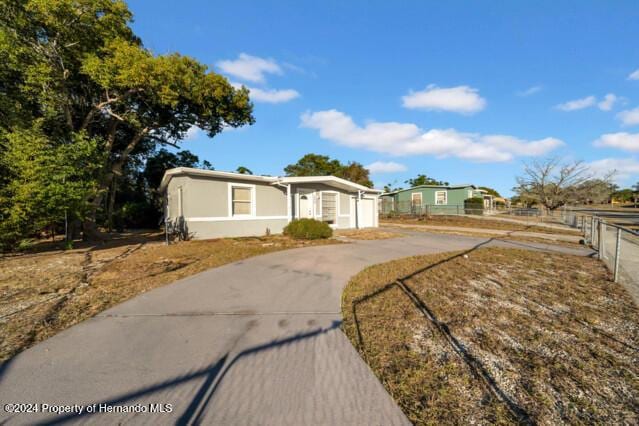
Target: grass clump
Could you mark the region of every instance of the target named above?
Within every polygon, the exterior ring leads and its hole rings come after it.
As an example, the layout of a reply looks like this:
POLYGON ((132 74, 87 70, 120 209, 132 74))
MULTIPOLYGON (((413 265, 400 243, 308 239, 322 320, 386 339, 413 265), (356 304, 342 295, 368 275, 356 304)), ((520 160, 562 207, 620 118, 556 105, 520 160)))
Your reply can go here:
POLYGON ((311 219, 304 218, 306 219, 299 219, 291 221, 284 229, 284 235, 286 235, 296 239, 301 239, 310 240, 331 238, 333 231, 327 223, 311 219))

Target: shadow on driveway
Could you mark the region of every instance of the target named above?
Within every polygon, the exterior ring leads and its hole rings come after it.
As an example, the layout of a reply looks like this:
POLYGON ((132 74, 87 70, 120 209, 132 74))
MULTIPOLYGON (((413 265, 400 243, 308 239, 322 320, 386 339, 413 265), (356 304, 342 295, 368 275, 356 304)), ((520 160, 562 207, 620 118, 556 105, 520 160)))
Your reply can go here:
MULTIPOLYGON (((208 367, 180 376, 107 400, 95 402, 96 405, 105 404, 109 406, 119 405, 174 387, 199 378, 206 377, 205 381, 200 387, 186 409, 176 421, 178 425, 195 424, 200 424, 207 406, 227 374, 239 360, 250 355, 295 343, 302 340, 312 338, 329 332, 340 327, 342 321, 333 321, 332 326, 294 335, 245 349, 230 358, 228 353, 208 367)), ((95 414, 84 411, 82 414, 68 414, 48 419, 38 424, 59 424, 86 419, 95 414)), ((0 367, 5 368, 6 363, 0 367)), ((0 368, 0 374, 4 371, 0 368)))

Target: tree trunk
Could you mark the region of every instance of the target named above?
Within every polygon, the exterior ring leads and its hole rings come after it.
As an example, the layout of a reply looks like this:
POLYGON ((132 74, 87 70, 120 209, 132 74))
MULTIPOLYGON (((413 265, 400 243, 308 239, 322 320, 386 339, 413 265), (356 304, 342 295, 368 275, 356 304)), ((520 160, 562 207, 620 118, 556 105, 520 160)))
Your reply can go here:
POLYGON ((107 163, 104 168, 111 166, 109 172, 105 174, 99 186, 98 192, 91 203, 90 213, 83 223, 84 240, 101 241, 105 240, 105 236, 98 230, 96 220, 97 216, 97 212, 101 205, 104 199, 104 195, 112 184, 116 176, 120 176, 130 154, 135 148, 142 138, 149 132, 150 128, 146 128, 139 131, 133 138, 125 148, 117 162, 113 163, 107 163))
POLYGON ((107 209, 107 219, 108 231, 112 233, 113 227, 113 219, 114 207, 116 198, 117 186, 117 176, 115 176, 112 181, 111 187, 111 191, 109 195, 109 201, 107 209))

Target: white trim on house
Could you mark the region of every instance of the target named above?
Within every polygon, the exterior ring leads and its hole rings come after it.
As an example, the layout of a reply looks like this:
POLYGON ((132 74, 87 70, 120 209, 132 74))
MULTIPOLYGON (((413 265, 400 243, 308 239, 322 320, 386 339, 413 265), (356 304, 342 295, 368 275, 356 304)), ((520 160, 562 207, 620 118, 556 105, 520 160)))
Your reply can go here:
POLYGON ((337 188, 348 190, 359 190, 367 193, 376 194, 380 194, 384 191, 366 187, 344 179, 333 176, 318 176, 296 177, 277 177, 256 175, 252 175, 218 171, 214 170, 206 170, 184 167, 178 167, 166 171, 160 185, 159 190, 164 191, 172 177, 178 175, 188 175, 223 178, 244 181, 249 181, 269 183, 273 185, 284 184, 324 183, 337 188))
POLYGON ((231 221, 254 220, 278 220, 280 219, 285 220, 289 217, 285 216, 256 216, 240 215, 242 216, 222 217, 191 217, 185 218, 186 221, 195 222, 212 222, 231 221))
POLYGON ((435 191, 434 195, 435 197, 435 205, 447 205, 447 191, 443 190, 445 191, 435 191), (444 201, 443 203, 439 203, 438 200, 438 194, 440 194, 443 193, 444 195, 444 201))
POLYGON ((286 187, 286 191, 287 211, 287 221, 290 222, 292 221, 292 214, 293 216, 292 207, 291 186, 291 184, 287 184, 286 187))
POLYGON ((228 197, 228 211, 228 217, 237 219, 244 218, 256 218, 256 185, 254 184, 235 183, 231 182, 227 182, 228 197), (249 188, 251 197, 250 206, 251 214, 233 214, 233 207, 232 190, 234 187, 238 187, 249 188))
POLYGON ((423 203, 423 196, 422 192, 412 192, 411 195, 411 204, 412 206, 415 205, 415 195, 418 195, 419 197, 419 205, 421 206, 423 203))

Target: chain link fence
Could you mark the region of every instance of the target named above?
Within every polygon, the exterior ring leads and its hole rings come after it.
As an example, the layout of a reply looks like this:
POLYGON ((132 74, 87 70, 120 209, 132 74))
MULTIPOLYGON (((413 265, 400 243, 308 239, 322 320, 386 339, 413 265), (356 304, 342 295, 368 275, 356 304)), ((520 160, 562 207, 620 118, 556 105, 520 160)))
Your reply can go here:
POLYGON ((450 205, 421 204, 408 201, 380 200, 379 213, 381 218, 386 218, 400 216, 408 217, 431 216, 490 216, 513 219, 530 223, 562 223, 560 212, 536 208, 510 207, 500 206, 492 208, 488 208, 482 204, 450 205))
POLYGON ((580 229, 583 233, 585 242, 598 252, 598 256, 613 273, 614 281, 623 284, 638 301, 639 299, 639 233, 625 227, 608 222, 602 218, 594 215, 566 209, 561 212, 562 221, 570 226, 580 229))

